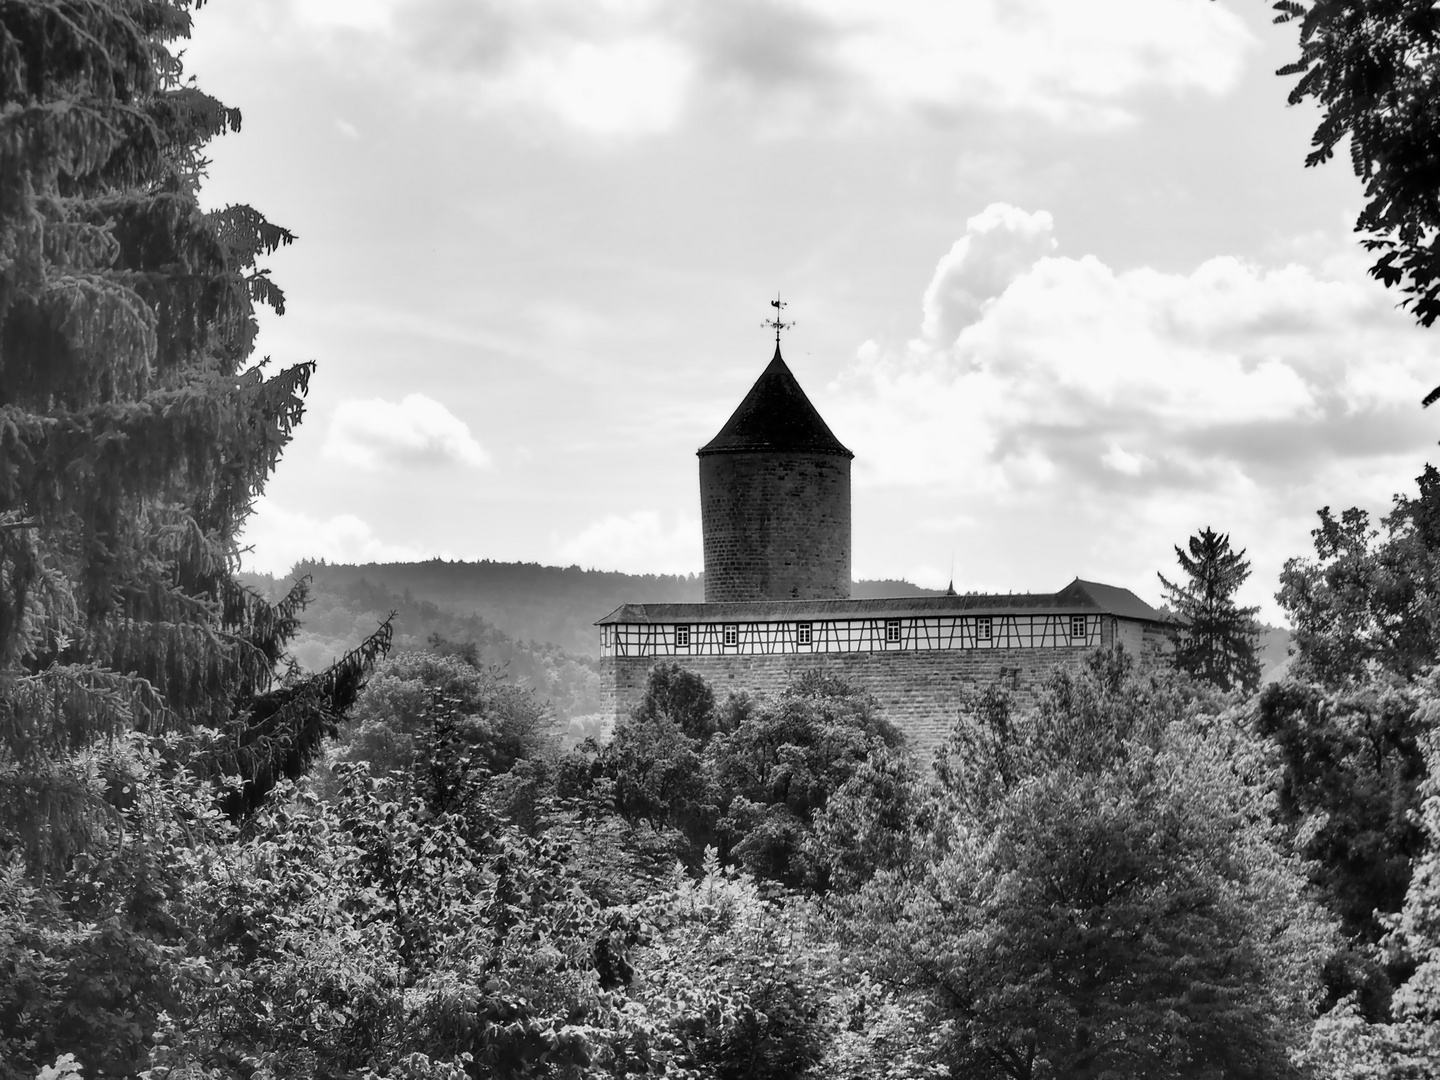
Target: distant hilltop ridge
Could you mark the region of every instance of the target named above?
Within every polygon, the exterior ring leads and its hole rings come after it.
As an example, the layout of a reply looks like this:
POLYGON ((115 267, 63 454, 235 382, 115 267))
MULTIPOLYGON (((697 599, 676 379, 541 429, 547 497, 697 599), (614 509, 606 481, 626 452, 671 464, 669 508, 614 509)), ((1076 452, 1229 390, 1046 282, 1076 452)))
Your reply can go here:
MULTIPOLYGON (((335 592, 362 581, 462 614, 475 613, 515 639, 551 643, 573 654, 599 656, 599 633, 594 623, 597 616, 629 602, 696 603, 704 599, 704 574, 631 574, 615 571, 552 566, 529 562, 467 561, 435 558, 427 561, 353 564, 306 560, 296 564, 289 576, 311 575, 317 586, 335 592)), ((944 590, 923 588, 903 580, 881 579, 856 581, 851 590, 855 599, 942 595, 944 590)))

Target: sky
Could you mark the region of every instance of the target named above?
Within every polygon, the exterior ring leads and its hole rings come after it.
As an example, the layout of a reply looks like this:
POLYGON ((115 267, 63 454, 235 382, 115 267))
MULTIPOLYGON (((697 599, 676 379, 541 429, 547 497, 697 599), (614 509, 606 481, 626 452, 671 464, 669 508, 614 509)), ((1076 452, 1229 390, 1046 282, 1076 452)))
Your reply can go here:
POLYGON ((1440 414, 1418 405, 1440 376, 1432 338, 1370 277, 1352 227, 1363 193, 1344 160, 1304 169, 1316 109, 1286 106, 1295 29, 1271 24, 1267 0, 214 0, 199 11, 185 62, 202 87, 243 112, 243 129, 211 144, 207 204, 249 203, 299 236, 268 263, 288 298, 284 316, 263 316, 259 349, 277 365, 316 360, 306 418, 246 527, 247 567, 282 574, 304 556, 339 562, 477 558, 672 574, 702 570, 696 450, 716 433, 771 358, 770 298, 788 301, 784 358, 854 460, 854 575, 979 591, 1054 592, 1076 576, 1128 587, 1157 604, 1157 571, 1176 575, 1175 545, 1206 526, 1228 534, 1254 565, 1240 598, 1280 622, 1274 595, 1285 560, 1309 554, 1318 508, 1359 506, 1380 515, 1434 457, 1440 414))

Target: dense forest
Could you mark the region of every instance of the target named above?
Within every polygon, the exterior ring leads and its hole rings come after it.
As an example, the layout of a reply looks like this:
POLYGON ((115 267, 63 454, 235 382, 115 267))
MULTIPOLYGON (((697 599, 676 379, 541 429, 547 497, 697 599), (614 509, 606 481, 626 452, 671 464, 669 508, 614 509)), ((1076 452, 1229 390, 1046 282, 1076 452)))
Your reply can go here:
POLYGON ((316 580, 351 613, 395 594, 412 607, 400 638, 387 610, 335 661, 308 668, 293 657, 311 586, 303 575, 279 589, 237 575, 240 528, 301 419, 313 366, 274 369, 255 357, 255 304, 285 307, 262 262, 292 236, 246 206, 201 210, 204 145, 241 120, 187 77, 180 58, 193 6, 183 0, 4 0, 0 14, 0 1080, 679 1078, 1422 1078, 1440 1069, 1440 472, 1428 465, 1383 518, 1321 509, 1312 548, 1286 563, 1276 596, 1295 632, 1284 675, 1259 688, 1252 615, 1232 599, 1249 566, 1225 535, 1203 530, 1168 589, 1195 612, 1169 655, 1147 662, 1107 649, 1053 675, 1024 709, 997 686, 956 701, 953 727, 934 761, 917 760, 874 699, 835 679, 811 675, 770 696, 726 695, 675 665, 656 667, 640 703, 604 737, 566 743, 542 694, 542 668, 583 662, 470 612, 446 611, 406 584, 316 580))

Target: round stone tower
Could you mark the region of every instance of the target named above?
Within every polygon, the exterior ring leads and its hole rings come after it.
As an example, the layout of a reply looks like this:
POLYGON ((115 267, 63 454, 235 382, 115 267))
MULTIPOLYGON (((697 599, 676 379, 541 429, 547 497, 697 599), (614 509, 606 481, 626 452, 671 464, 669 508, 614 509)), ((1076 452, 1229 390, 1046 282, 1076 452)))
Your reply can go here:
POLYGON ((848 599, 851 591, 851 453, 833 435, 783 361, 778 345, 773 359, 719 433, 698 451, 704 553, 706 602, 807 599, 848 599))

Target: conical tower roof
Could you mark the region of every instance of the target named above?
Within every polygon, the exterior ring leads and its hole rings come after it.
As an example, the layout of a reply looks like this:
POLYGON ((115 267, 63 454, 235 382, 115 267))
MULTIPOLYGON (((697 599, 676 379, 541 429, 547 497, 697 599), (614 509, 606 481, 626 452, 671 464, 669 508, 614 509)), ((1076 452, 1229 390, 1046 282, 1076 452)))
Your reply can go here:
POLYGON ((839 442, 807 397, 783 360, 777 343, 773 359, 717 435, 698 451, 699 455, 743 451, 796 451, 841 455, 850 459, 855 455, 839 442))

